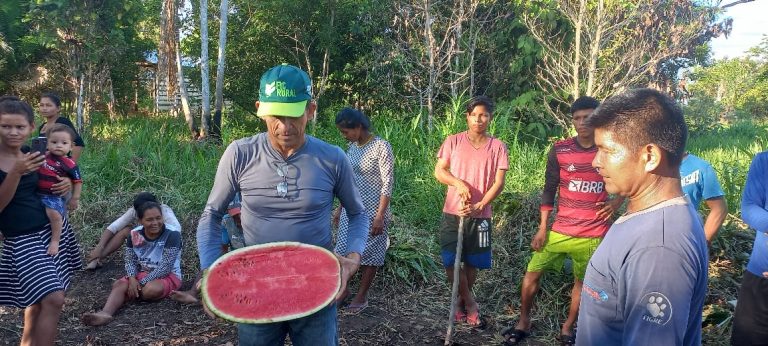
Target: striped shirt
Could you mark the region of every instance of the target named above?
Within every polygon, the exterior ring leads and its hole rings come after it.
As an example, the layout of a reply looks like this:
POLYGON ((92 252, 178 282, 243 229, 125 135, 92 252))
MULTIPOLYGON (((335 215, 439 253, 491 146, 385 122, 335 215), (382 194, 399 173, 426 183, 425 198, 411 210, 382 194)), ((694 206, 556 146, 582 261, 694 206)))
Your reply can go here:
POLYGON ((541 210, 553 210, 556 193, 558 197, 558 209, 554 223, 552 227, 553 231, 569 236, 589 238, 602 237, 608 230, 610 222, 597 219, 596 214, 601 208, 597 203, 607 201, 608 196, 604 189, 604 181, 597 171, 591 164, 597 152, 596 146, 585 148, 581 147, 574 137, 557 142, 550 151, 546 167, 545 178, 545 184, 541 199, 541 210))

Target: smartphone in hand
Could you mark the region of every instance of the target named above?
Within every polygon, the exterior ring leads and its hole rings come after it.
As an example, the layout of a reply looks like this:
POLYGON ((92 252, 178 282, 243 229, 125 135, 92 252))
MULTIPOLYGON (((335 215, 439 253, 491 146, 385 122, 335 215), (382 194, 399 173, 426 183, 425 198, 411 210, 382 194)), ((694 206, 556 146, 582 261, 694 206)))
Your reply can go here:
POLYGON ((46 137, 39 137, 32 139, 31 148, 31 152, 38 152, 42 154, 45 154, 47 149, 47 141, 46 137))

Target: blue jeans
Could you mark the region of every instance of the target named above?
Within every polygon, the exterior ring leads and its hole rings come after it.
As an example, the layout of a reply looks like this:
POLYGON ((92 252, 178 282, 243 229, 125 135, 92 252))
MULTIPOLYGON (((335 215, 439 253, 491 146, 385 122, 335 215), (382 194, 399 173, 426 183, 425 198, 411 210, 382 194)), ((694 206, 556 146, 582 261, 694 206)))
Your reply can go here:
POLYGON ((335 302, 330 305, 309 316, 289 321, 264 324, 238 324, 239 345, 244 346, 281 346, 285 343, 286 335, 289 335, 293 345, 298 346, 333 346, 338 345, 337 328, 337 310, 335 302))

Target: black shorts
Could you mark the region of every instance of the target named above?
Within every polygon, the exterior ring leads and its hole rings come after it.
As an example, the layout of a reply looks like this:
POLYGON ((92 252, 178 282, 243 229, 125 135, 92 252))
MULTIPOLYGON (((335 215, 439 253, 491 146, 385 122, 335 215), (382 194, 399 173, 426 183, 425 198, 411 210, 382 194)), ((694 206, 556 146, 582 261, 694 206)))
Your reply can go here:
MULTIPOLYGON (((490 218, 472 218, 466 217, 464 224, 464 229, 462 247, 462 262, 478 269, 490 269, 492 260, 491 251, 491 245, 492 223, 490 218)), ((458 233, 458 228, 460 217, 452 214, 443 213, 440 229, 441 256, 445 267, 452 267, 454 264, 458 233)))
POLYGON ((755 275, 747 270, 745 270, 739 291, 737 305, 734 316, 731 340, 732 345, 738 346, 743 345, 768 345, 768 279, 755 275))

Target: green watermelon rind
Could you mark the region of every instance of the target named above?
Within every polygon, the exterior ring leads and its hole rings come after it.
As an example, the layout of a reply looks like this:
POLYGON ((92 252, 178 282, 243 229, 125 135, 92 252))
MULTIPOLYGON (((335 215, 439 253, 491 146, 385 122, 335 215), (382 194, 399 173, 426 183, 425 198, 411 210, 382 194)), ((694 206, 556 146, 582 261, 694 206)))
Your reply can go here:
POLYGON ((341 264, 333 253, 322 247, 296 242, 274 242, 250 246, 234 250, 223 255, 216 260, 204 273, 201 283, 201 295, 204 303, 212 313, 226 320, 238 323, 253 324, 261 324, 279 322, 297 319, 310 315, 324 308, 334 301, 336 294, 341 288, 341 275, 339 274, 335 292, 328 297, 322 304, 318 304, 316 308, 300 313, 291 315, 281 316, 275 318, 253 319, 241 318, 224 312, 216 308, 212 303, 208 294, 207 290, 208 272, 227 259, 244 252, 266 249, 274 247, 298 247, 321 251, 330 257, 334 259, 340 273, 341 273, 341 264))

